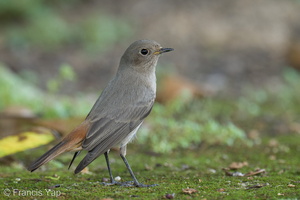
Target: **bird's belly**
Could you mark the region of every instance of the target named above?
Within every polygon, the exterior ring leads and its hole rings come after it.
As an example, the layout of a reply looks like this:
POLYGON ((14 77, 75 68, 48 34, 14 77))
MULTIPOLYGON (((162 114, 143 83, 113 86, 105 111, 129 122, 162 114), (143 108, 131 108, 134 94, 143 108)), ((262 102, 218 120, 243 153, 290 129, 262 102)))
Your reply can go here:
POLYGON ((132 141, 137 131, 140 127, 142 123, 140 123, 137 127, 126 136, 120 143, 120 147, 122 147, 126 145, 131 141, 132 141))

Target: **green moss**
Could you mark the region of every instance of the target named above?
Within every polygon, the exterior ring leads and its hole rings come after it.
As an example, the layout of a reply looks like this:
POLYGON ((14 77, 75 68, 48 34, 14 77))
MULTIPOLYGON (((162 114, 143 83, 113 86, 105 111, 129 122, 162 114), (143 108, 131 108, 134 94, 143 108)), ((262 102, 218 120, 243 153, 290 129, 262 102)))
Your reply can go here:
MULTIPOLYGON (((23 165, 17 164, 7 167, 1 167, 0 179, 1 191, 17 189, 21 191, 41 191, 42 195, 37 199, 57 199, 44 191, 50 189, 53 194, 62 194, 57 198, 68 199, 100 199, 104 198, 123 199, 163 199, 166 194, 175 194, 175 199, 187 199, 191 198, 199 199, 299 199, 300 189, 299 177, 300 173, 300 159, 299 155, 300 150, 296 141, 300 140, 300 135, 285 135, 277 138, 278 145, 269 145, 270 139, 265 138, 260 145, 252 147, 241 145, 229 147, 225 145, 207 146, 201 149, 193 150, 178 151, 168 154, 149 154, 147 150, 142 148, 138 145, 129 145, 128 159, 139 181, 145 184, 158 184, 158 186, 147 188, 140 188, 116 186, 101 186, 102 179, 108 177, 105 161, 103 156, 94 161, 89 167, 90 174, 73 175, 74 165, 69 172, 67 166, 72 157, 71 153, 61 156, 33 173, 27 172, 23 165), (266 170, 265 174, 248 177, 238 177, 226 176, 222 169, 235 161, 238 162, 247 161, 249 165, 236 171, 244 173, 260 168, 266 170), (181 191, 187 188, 194 188, 198 192, 191 194, 186 194, 181 191), (260 184, 260 188, 252 187, 260 184), (54 188, 55 184, 61 187, 54 188), (50 175, 57 178, 49 178, 50 175)), ((132 180, 116 151, 110 154, 112 168, 114 176, 120 176, 124 182, 132 180)), ((23 161, 27 165, 45 151, 45 146, 36 150, 32 150, 15 155, 16 163, 23 161)), ((35 199, 34 195, 23 197, 16 193, 13 199, 35 199)), ((81 159, 85 155, 80 155, 75 164, 81 159)), ((0 196, 4 197, 2 192, 0 196)))

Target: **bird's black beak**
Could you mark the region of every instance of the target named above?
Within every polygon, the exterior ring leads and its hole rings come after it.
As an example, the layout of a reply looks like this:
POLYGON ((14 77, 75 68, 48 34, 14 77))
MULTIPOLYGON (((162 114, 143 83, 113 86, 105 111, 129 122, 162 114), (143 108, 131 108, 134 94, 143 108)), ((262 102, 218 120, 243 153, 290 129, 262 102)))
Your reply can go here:
POLYGON ((172 48, 161 48, 157 51, 153 53, 156 55, 164 53, 169 52, 175 50, 172 48))

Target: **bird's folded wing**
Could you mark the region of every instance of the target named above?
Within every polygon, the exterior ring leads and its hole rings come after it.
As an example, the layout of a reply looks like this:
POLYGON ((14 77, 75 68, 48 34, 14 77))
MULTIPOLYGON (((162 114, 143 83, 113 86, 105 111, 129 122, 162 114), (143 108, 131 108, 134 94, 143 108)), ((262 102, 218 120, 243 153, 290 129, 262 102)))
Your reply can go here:
POLYGON ((130 107, 119 115, 117 118, 102 117, 93 119, 91 127, 85 139, 82 144, 83 149, 90 151, 79 164, 75 170, 75 174, 79 172, 94 160, 100 155, 106 152, 111 148, 116 145, 121 143, 126 137, 140 125, 145 117, 149 114, 153 106, 153 102, 147 106, 142 106, 130 107))
POLYGON ((119 112, 115 110, 113 114, 104 112, 91 120, 91 125, 85 139, 82 144, 83 149, 85 149, 89 151, 93 149, 97 146, 102 146, 101 148, 107 150, 114 146, 118 144, 123 140, 137 127, 141 124, 145 117, 147 117, 151 110, 153 105, 154 101, 152 101, 147 104, 136 106, 129 106, 125 108, 123 107, 119 112))

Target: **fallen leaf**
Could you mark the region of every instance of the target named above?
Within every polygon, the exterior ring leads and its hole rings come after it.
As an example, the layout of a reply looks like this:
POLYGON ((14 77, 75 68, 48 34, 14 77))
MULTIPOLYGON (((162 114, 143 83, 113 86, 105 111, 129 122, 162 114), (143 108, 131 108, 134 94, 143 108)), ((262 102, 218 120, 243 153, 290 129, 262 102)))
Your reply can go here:
POLYGON ((243 167, 248 166, 248 162, 244 161, 245 162, 234 162, 229 165, 229 168, 232 169, 239 169, 243 167))
POLYGON ((37 147, 43 145, 47 144, 55 139, 54 135, 52 134, 51 130, 44 128, 45 129, 40 129, 39 132, 30 131, 26 132, 18 133, 20 134, 5 137, 0 140, 0 157, 3 157, 9 155, 29 149, 37 147))
POLYGON ((266 170, 264 169, 256 169, 253 173, 252 171, 245 174, 245 176, 251 176, 263 173, 266 173, 266 170))
POLYGON ((288 187, 294 187, 296 186, 292 184, 288 184, 288 187))
POLYGON ((249 173, 244 174, 240 172, 230 172, 230 168, 224 168, 222 169, 225 173, 225 175, 230 176, 239 176, 237 177, 251 176, 256 175, 262 173, 266 173, 266 170, 264 169, 257 169, 253 172, 254 171, 247 172, 249 173))
POLYGON ((187 189, 182 189, 183 193, 188 194, 196 193, 198 191, 196 189, 190 188, 185 188, 187 189))

